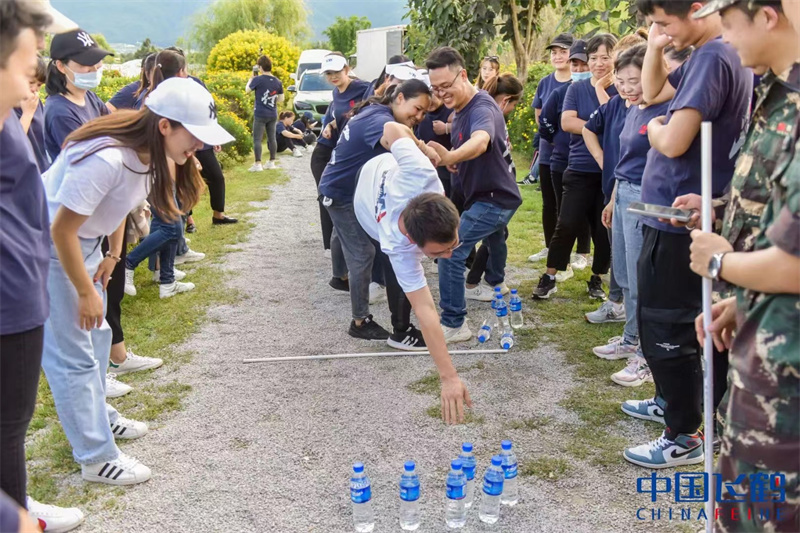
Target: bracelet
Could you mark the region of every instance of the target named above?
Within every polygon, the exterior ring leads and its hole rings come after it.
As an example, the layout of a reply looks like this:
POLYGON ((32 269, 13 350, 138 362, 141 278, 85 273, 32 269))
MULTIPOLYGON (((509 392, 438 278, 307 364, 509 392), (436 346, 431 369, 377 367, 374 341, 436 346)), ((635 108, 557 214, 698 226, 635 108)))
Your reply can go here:
POLYGON ((112 255, 110 251, 108 251, 105 253, 105 257, 113 259, 117 263, 121 262, 121 258, 117 256, 112 255))

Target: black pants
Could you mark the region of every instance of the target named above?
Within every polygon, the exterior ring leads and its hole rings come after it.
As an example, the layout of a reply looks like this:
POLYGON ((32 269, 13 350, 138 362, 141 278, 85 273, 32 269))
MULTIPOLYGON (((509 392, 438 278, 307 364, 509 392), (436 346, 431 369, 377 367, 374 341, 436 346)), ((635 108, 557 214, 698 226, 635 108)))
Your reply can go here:
MULTIPOLYGON (((112 345, 120 343, 124 341, 124 334, 121 322, 121 303, 124 296, 125 276, 125 267, 127 252, 127 245, 123 244, 120 256, 121 260, 115 267, 111 275, 107 288, 107 308, 106 319, 112 331, 112 345)), ((101 246, 104 255, 109 249, 109 243, 107 237, 103 239, 101 246)), ((127 236, 129 220, 126 217, 126 225, 125 232, 127 236)))
MULTIPOLYGON (((318 189, 322 174, 330 158, 334 149, 318 142, 312 154, 310 165, 317 187, 318 189)), ((330 242, 333 229, 333 224, 327 210, 322 204, 321 194, 318 199, 320 214, 320 220, 322 232, 324 249, 330 249, 331 245, 330 242)))
POLYGON ((25 436, 35 408, 41 365, 43 345, 44 327, 40 326, 25 332, 0 336, 0 488, 21 506, 26 509, 26 475, 25 436))
POLYGON ((305 142, 301 139, 295 139, 289 138, 283 135, 277 135, 277 152, 280 153, 288 149, 292 151, 298 146, 306 146, 305 142))
POLYGON ((395 332, 405 332, 410 327, 410 315, 412 307, 404 292, 397 281, 391 262, 388 256, 381 250, 378 242, 371 239, 376 249, 374 264, 379 264, 382 270, 386 288, 388 304, 391 314, 391 321, 395 332))
MULTIPOLYGON (((554 196, 554 200, 549 200, 555 204, 556 216, 553 229, 554 234, 560 211, 563 192, 563 171, 554 170, 550 166, 550 179, 552 183, 552 192, 554 196)), ((589 254, 591 250, 591 233, 588 221, 583 231, 580 232, 577 237, 577 245, 576 252, 582 254, 589 254)), ((545 235, 546 239, 546 245, 549 249, 549 244, 552 239, 552 234, 548 240, 547 235, 545 235)), ((541 184, 543 196, 545 192, 545 184, 541 184)), ((545 201, 543 197, 543 205, 545 201)))
MULTIPOLYGON (((485 272, 489 256, 489 249, 485 244, 481 244, 476 253, 466 279, 466 283, 470 285, 476 285, 480 282, 485 272)), ((509 234, 507 226, 504 231, 505 235, 506 242, 509 234)))
POLYGON ((567 170, 563 177, 563 192, 557 225, 549 247, 547 266, 561 271, 566 270, 570 260, 570 255, 577 237, 584 232, 587 222, 590 227, 594 249, 592 272, 597 275, 605 274, 610 270, 611 252, 607 232, 601 221, 602 211, 604 207, 600 173, 583 173, 567 170))
POLYGON ((196 156, 202 167, 201 174, 209 190, 210 204, 213 211, 223 213, 225 210, 225 179, 221 168, 213 149, 209 149, 196 152, 196 156))
POLYGON ((540 176, 540 184, 542 196, 542 223, 545 239, 545 245, 549 248, 552 236, 555 231, 556 224, 558 219, 558 211, 556 197, 554 190, 550 165, 540 164, 539 168, 540 176))
MULTIPOLYGON (((666 401, 665 418, 667 426, 667 438, 673 439, 680 433, 693 434, 702 424, 703 379, 700 347, 696 339, 694 321, 702 309, 702 281, 689 267, 689 248, 691 240, 688 234, 661 231, 645 225, 643 229, 643 248, 637 265, 638 285, 637 315, 642 352, 652 371, 657 393, 666 401)), ((728 355, 714 350, 714 408, 718 406, 727 388, 728 355)))

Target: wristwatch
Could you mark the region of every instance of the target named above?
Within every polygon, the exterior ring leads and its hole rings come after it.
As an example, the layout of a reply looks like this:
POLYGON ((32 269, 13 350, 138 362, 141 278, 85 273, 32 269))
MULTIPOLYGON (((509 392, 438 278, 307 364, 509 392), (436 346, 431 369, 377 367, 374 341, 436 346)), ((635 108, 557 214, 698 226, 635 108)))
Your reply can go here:
POLYGON ((721 275, 723 257, 725 256, 727 252, 713 254, 710 260, 709 259, 708 272, 709 276, 716 281, 720 281, 720 273, 721 275))

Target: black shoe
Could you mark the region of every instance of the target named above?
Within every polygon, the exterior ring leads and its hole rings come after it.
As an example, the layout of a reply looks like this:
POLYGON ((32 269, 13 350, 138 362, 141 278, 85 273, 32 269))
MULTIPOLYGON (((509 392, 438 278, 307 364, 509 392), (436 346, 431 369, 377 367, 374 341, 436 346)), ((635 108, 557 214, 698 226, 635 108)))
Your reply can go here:
POLYGON ((602 280, 599 275, 595 275, 593 274, 587 284, 588 285, 587 290, 590 298, 595 299, 606 300, 606 294, 603 289, 602 284, 602 280))
POLYGON ((333 289, 342 291, 349 292, 349 279, 343 279, 333 276, 329 282, 329 284, 333 289))
POLYGON ((538 180, 529 174, 528 174, 521 180, 517 181, 517 184, 522 185, 531 185, 537 182, 538 180))
POLYGON ((427 349, 422 333, 412 325, 406 331, 400 332, 395 331, 387 340, 387 344, 392 347, 400 350, 413 351, 422 351, 427 349))
POLYGON ((352 321, 348 332, 350 336, 361 339, 368 340, 387 340, 390 336, 386 330, 373 321, 373 315, 368 315, 362 322, 361 326, 356 326, 355 320, 352 321))
POLYGON ((218 218, 212 217, 212 225, 229 224, 233 224, 238 223, 238 219, 226 216, 221 217, 223 218, 218 218))
POLYGON ((194 233, 196 232, 196 228, 195 224, 191 223, 190 223, 186 225, 185 232, 188 233, 194 233))
POLYGON ((534 290, 532 296, 535 299, 547 299, 557 291, 556 282, 554 277, 552 278, 546 273, 541 276, 538 286, 534 290))

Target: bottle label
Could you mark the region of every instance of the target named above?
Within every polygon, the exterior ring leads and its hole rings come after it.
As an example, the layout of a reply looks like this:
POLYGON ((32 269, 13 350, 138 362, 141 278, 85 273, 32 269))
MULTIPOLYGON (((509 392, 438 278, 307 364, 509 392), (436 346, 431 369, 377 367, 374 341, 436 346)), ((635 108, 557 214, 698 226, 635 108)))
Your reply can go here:
POLYGON ((502 308, 497 308, 496 312, 496 316, 499 317, 503 317, 507 316, 508 312, 508 311, 507 307, 500 307, 502 308))
POLYGON ((510 307, 512 312, 517 311, 521 311, 522 307, 522 302, 520 301, 518 302, 511 302, 510 307))
POLYGON ((517 465, 516 463, 512 465, 503 465, 504 477, 507 479, 515 478, 517 475, 517 465))
POLYGON ((420 486, 408 487, 404 487, 400 486, 400 496, 403 501, 415 501, 419 499, 420 493, 420 486))
POLYGON ((465 485, 452 485, 448 482, 446 493, 448 499, 457 500, 463 499, 465 496, 465 485))
POLYGON ((475 466, 463 466, 463 468, 462 469, 466 476, 468 481, 474 479, 475 475, 475 466))
POLYGON ((485 478, 483 484, 483 492, 488 495, 493 496, 498 496, 502 494, 504 484, 502 479, 497 481, 493 481, 485 478))
POLYGON ((364 488, 350 488, 351 496, 351 500, 355 503, 365 503, 371 500, 371 488, 372 487, 368 486, 364 488))

